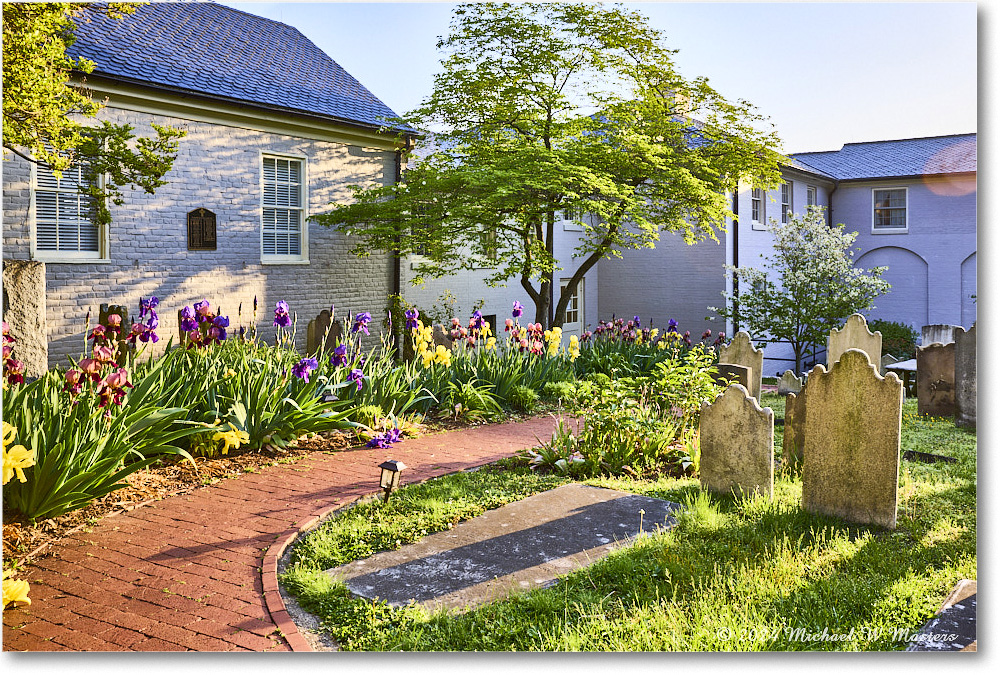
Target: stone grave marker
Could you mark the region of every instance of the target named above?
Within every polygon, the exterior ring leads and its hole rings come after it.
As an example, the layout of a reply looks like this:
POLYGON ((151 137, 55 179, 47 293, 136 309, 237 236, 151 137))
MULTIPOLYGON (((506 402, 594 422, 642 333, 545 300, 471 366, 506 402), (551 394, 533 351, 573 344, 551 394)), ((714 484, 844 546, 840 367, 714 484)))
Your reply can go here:
POLYGON ((352 593, 367 598, 380 598, 395 607, 412 601, 430 609, 447 608, 461 611, 517 593, 554 584, 558 577, 589 565, 640 537, 675 525, 679 504, 653 498, 578 484, 569 484, 508 504, 460 523, 451 529, 429 535, 411 544, 327 570, 326 574, 343 582, 352 593))
POLYGON ((756 398, 752 397, 743 385, 733 384, 712 403, 702 402, 700 416, 700 478, 702 487, 713 492, 744 494, 758 492, 773 500, 774 460, 774 416, 771 408, 762 408, 756 398))
POLYGON ((934 343, 947 344, 955 342, 956 331, 963 327, 947 324, 934 324, 921 327, 921 345, 926 346, 934 343))
POLYGON ((951 417, 955 415, 956 407, 955 391, 956 379, 956 344, 953 342, 948 344, 935 343, 917 348, 917 382, 918 414, 951 417))
POLYGON ((881 357, 880 364, 880 374, 884 376, 886 372, 886 367, 902 361, 890 354, 886 354, 881 357))
POLYGON ((313 319, 309 323, 307 327, 307 353, 314 354, 322 347, 327 351, 332 351, 337 345, 342 335, 342 327, 340 322, 335 320, 328 309, 324 309, 313 319))
MULTIPOLYGON (((112 315, 116 315, 120 318, 119 331, 120 336, 127 335, 131 329, 131 323, 129 315, 128 307, 123 305, 112 305, 108 303, 103 303, 99 305, 98 323, 107 327, 109 325, 108 321, 108 317, 112 315)), ((120 365, 125 362, 127 353, 135 351, 135 347, 131 345, 124 339, 117 340, 117 347, 115 355, 116 360, 120 365)))
POLYGON ((976 339, 976 327, 974 323, 968 332, 959 327, 955 335, 955 381, 956 423, 960 426, 976 427, 977 395, 977 362, 976 339))
POLYGON ((785 395, 797 393, 802 390, 803 385, 802 378, 798 377, 790 370, 786 370, 780 379, 777 386, 777 394, 781 395, 785 395))
POLYGON ((747 387, 753 397, 759 400, 761 391, 763 360, 763 350, 754 347, 747 332, 740 330, 729 344, 721 346, 719 360, 720 364, 732 364, 745 366, 750 369, 749 375, 750 383, 747 387))
POLYGON ((802 506, 804 510, 839 517, 850 521, 873 524, 893 529, 896 523, 902 408, 904 397, 902 382, 892 373, 883 378, 862 350, 848 349, 829 370, 821 365, 814 367, 808 378, 808 404, 805 411, 804 445, 802 479, 802 506))
POLYGON ((857 349, 865 353, 872 364, 880 364, 882 349, 882 337, 879 331, 872 333, 868 328, 865 318, 860 314, 851 314, 842 329, 832 329, 828 338, 827 353, 827 369, 831 368, 848 349, 857 349))
POLYGON ((715 384, 726 385, 733 383, 737 383, 749 389, 749 383, 752 376, 752 370, 746 366, 724 363, 716 363, 717 374, 713 377, 715 384))
POLYGON ((782 449, 783 457, 787 463, 793 456, 796 461, 802 461, 805 435, 805 424, 807 382, 799 392, 786 395, 786 401, 783 432, 782 449))
POLYGON ((37 378, 45 374, 48 368, 48 347, 46 305, 46 283, 45 262, 5 259, 2 262, 3 320, 7 321, 11 332, 16 341, 13 345, 13 357, 25 364, 24 377, 37 378))
POLYGON ((436 323, 433 327, 433 331, 432 335, 433 339, 433 344, 436 346, 441 345, 450 350, 453 342, 444 326, 436 323))

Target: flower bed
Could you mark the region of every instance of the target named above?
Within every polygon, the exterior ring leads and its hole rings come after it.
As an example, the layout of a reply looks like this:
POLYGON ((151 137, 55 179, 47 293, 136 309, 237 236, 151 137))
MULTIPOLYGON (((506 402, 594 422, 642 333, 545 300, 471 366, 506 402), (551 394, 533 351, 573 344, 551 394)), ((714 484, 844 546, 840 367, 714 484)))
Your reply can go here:
MULTIPOLYGON (((113 312, 86 330, 86 350, 68 369, 54 369, 33 382, 24 382, 24 365, 15 359, 15 343, 4 325, 4 513, 25 522, 51 521, 128 486, 130 477, 164 458, 183 460, 197 473, 198 463, 246 451, 278 452, 304 435, 350 429, 370 446, 387 448, 407 435, 418 434, 427 415, 460 423, 497 419, 512 412, 534 413, 543 399, 555 400, 581 376, 596 373, 638 374, 638 378, 618 385, 620 414, 634 419, 636 406, 645 406, 646 420, 662 431, 655 452, 642 450, 642 462, 629 456, 591 461, 591 472, 654 471, 682 438, 691 416, 677 413, 676 392, 653 382, 669 382, 669 372, 683 378, 711 371, 712 350, 693 350, 684 336, 669 329, 660 340, 652 328, 630 334, 625 328, 598 338, 571 339, 564 348, 561 330, 520 324, 521 308, 517 302, 499 337, 478 311, 465 323, 453 318, 448 333, 452 345, 435 344, 431 327, 423 325, 417 308, 407 308, 405 316, 414 359, 402 361, 386 335, 374 349, 362 350, 360 336, 370 334, 372 314, 360 311, 344 324, 352 326, 335 348, 303 356, 293 349, 294 327, 287 302, 278 302, 274 310, 275 344, 266 344, 256 335, 256 299, 252 325, 235 328, 205 300, 179 310, 181 333, 159 358, 142 360, 143 346, 160 340, 157 298, 141 299, 138 321, 128 326, 113 312), (657 399, 654 405, 626 394, 633 388, 657 399)), ((621 433, 642 436, 647 430, 627 428, 621 433)), ((597 418, 597 406, 587 410, 597 418)))

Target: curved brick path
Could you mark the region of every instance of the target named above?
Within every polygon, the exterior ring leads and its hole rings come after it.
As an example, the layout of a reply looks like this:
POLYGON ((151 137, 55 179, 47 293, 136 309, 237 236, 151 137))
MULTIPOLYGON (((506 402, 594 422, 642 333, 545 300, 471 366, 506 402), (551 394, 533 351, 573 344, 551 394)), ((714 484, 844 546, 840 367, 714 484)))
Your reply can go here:
POLYGON ((257 473, 234 478, 182 495, 176 495, 126 513, 105 517, 89 532, 79 532, 53 546, 17 576, 30 582, 32 605, 3 612, 3 650, 172 651, 194 650, 309 651, 309 647, 288 616, 277 590, 276 568, 278 558, 297 533, 327 513, 378 489, 378 463, 391 457, 405 462, 404 483, 410 483, 495 461, 549 437, 555 422, 547 417, 431 435, 398 443, 391 449, 354 449, 330 454, 313 453, 291 464, 268 467, 257 473))

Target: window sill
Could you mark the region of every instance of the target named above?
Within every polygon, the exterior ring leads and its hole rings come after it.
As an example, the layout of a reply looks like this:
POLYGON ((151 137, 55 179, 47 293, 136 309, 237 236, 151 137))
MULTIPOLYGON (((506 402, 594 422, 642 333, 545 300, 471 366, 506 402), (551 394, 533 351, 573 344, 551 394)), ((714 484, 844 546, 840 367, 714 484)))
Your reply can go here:
POLYGON ((872 228, 871 234, 875 235, 908 234, 908 228, 872 228))
POLYGON ((765 223, 755 221, 751 221, 751 229, 757 231, 766 231, 767 227, 765 223))
POLYGON ((54 255, 45 255, 36 253, 32 256, 32 260, 49 264, 108 264, 112 262, 111 258, 103 257, 99 258, 81 257, 65 257, 54 255))
POLYGON ((271 259, 261 258, 261 265, 309 265, 310 261, 307 259, 271 259))

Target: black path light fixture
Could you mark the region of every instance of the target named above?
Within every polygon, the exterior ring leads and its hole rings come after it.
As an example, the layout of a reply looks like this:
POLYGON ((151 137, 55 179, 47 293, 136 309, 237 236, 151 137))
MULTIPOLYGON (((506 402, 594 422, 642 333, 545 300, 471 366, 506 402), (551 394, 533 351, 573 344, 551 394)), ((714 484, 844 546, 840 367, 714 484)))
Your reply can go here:
POLYGON ((400 473, 407 467, 403 462, 395 460, 388 460, 379 465, 381 471, 380 486, 384 492, 384 501, 388 503, 389 497, 391 492, 399 487, 400 473))

